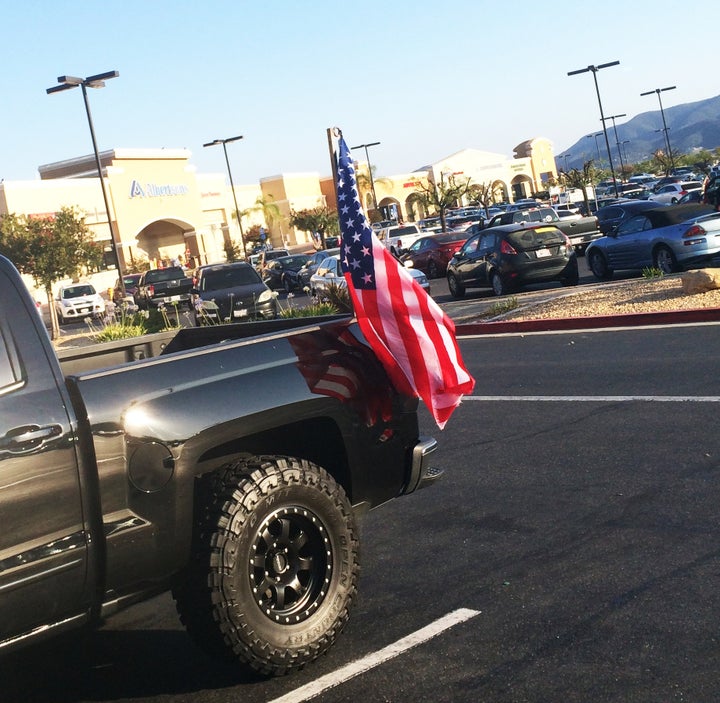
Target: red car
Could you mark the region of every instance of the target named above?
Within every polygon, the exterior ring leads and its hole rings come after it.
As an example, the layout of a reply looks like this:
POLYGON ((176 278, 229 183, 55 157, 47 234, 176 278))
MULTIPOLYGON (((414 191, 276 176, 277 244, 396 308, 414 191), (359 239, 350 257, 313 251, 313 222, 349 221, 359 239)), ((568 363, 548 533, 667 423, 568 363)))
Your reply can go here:
POLYGON ((448 262, 464 243, 467 239, 467 234, 463 232, 446 232, 422 237, 415 241, 401 258, 402 263, 412 262, 412 267, 421 270, 430 278, 437 278, 445 274, 448 262))

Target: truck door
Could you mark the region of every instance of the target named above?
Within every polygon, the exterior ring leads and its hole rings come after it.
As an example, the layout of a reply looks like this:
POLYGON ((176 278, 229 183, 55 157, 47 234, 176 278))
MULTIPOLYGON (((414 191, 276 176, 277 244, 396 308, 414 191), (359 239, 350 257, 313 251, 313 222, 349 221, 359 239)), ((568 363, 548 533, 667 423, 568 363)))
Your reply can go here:
POLYGON ((25 291, 21 291, 22 282, 0 266, 0 525, 0 641, 14 637, 37 626, 61 620, 82 610, 86 588, 87 552, 86 533, 84 529, 74 431, 66 406, 67 396, 53 367, 52 348, 40 336, 46 334, 31 316, 38 315, 25 291))

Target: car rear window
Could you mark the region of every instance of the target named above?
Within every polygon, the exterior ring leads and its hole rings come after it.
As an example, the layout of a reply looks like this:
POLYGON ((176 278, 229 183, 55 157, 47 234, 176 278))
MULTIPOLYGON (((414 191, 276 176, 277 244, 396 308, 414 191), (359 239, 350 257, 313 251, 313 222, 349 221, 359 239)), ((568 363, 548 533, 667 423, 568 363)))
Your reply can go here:
POLYGON ((557 245, 563 243, 564 239, 563 233, 555 227, 540 227, 531 229, 514 231, 508 234, 507 237, 510 244, 517 250, 528 250, 553 245, 557 245))

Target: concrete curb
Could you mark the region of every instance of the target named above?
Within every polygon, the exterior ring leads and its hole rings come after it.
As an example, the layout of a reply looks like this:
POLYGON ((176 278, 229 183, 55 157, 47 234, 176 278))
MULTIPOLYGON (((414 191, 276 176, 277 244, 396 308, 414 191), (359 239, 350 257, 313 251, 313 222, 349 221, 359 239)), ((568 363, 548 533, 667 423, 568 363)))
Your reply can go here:
POLYGON ((456 336, 465 336, 574 330, 678 324, 685 324, 720 321, 720 309, 716 308, 630 314, 607 316, 521 320, 517 321, 505 320, 482 322, 455 322, 456 336))

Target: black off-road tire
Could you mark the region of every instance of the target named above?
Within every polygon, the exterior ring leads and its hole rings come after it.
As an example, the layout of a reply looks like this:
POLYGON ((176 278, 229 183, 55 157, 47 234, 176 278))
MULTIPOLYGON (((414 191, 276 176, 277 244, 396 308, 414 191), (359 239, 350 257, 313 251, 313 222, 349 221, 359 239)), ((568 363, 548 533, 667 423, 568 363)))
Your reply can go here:
POLYGON ((428 278, 433 279, 440 277, 441 273, 438 264, 434 260, 430 260, 428 264, 428 270, 427 274, 428 278))
POLYGON ((282 675, 301 668, 329 649, 348 620, 350 607, 356 593, 359 574, 359 542, 351 506, 343 490, 325 470, 308 461, 289 457, 261 456, 238 461, 201 480, 196 505, 196 528, 193 539, 193 555, 184 578, 172 590, 181 619, 193 639, 211 655, 237 662, 264 675, 282 675))

